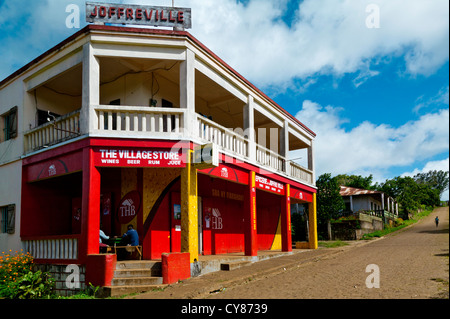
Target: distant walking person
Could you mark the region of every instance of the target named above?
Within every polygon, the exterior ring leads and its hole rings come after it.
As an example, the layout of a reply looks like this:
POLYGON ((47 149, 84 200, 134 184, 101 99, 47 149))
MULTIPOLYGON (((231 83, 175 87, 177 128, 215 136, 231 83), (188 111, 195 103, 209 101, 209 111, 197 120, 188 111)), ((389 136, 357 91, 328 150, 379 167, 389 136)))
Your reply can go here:
POLYGON ((437 228, 439 223, 439 219, 437 215, 435 219, 436 228, 437 228))

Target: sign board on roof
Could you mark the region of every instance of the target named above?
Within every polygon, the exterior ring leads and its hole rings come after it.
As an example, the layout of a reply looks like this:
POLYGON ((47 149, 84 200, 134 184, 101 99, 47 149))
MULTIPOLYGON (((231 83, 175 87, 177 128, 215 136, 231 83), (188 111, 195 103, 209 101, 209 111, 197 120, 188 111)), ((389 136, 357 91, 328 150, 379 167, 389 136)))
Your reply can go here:
POLYGON ((156 26, 173 27, 187 29, 192 27, 191 18, 191 8, 169 7, 138 5, 121 4, 86 2, 86 21, 92 23, 132 24, 141 25, 156 26))

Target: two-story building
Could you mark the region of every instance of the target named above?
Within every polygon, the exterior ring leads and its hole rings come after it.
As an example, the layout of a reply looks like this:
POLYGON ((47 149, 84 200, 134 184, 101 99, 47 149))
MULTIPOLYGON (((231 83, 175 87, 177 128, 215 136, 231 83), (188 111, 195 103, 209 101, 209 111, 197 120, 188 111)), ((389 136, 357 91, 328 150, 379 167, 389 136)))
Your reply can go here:
POLYGON ((111 236, 121 236, 131 223, 137 231, 143 250, 143 259, 159 259, 162 253, 189 252, 192 264, 202 255, 243 252, 248 256, 255 256, 261 250, 291 251, 290 203, 307 204, 309 215, 309 238, 303 247, 317 249, 314 162, 314 133, 234 70, 188 32, 156 29, 92 25, 88 25, 0 82, 0 202, 1 216, 0 251, 25 249, 33 255, 37 263, 70 264, 84 265, 91 255, 99 254, 99 229, 111 236), (219 164, 202 166, 194 161, 194 149, 211 143, 218 151, 219 164), (289 152, 303 150, 306 168, 289 159, 289 152))

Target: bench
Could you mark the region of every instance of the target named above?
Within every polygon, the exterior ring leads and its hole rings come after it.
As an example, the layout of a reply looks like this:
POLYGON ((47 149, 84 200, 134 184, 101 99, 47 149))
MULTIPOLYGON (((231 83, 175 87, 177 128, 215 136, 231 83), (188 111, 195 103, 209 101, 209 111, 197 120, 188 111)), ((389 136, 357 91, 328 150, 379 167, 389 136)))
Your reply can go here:
POLYGON ((107 247, 107 252, 112 252, 115 254, 117 254, 117 249, 124 249, 128 252, 132 253, 136 251, 137 251, 139 258, 140 261, 142 258, 142 246, 138 245, 139 246, 119 246, 113 245, 115 246, 111 246, 107 247))

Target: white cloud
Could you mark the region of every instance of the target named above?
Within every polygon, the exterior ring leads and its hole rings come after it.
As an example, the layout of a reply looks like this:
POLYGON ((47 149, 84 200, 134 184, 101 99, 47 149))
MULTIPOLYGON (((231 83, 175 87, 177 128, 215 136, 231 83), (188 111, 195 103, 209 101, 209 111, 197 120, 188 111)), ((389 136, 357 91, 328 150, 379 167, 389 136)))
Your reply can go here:
POLYGON ((325 107, 307 100, 303 102, 302 109, 295 115, 298 119, 317 133, 315 145, 315 161, 317 177, 323 173, 342 174, 360 174, 365 171, 366 175, 373 174, 381 177, 385 171, 392 167, 410 165, 417 161, 423 161, 449 150, 449 109, 442 109, 435 113, 426 114, 415 121, 410 121, 397 128, 383 124, 378 126, 366 120, 347 132, 342 125, 346 121, 338 116, 341 108, 330 106, 325 107))
POLYGON ((441 88, 438 93, 434 96, 430 98, 425 98, 425 96, 421 96, 416 100, 416 104, 413 109, 413 112, 418 114, 421 109, 425 109, 431 106, 434 106, 449 105, 449 86, 448 86, 441 88))
POLYGON ((313 75, 330 74, 340 76, 347 73, 355 73, 355 86, 360 85, 369 78, 379 74, 370 67, 381 62, 384 56, 404 56, 406 68, 403 72, 429 75, 448 60, 449 37, 448 0, 425 1, 421 0, 352 0, 348 1, 334 0, 306 0, 301 2, 290 29, 281 19, 287 8, 287 1, 250 0, 247 7, 233 0, 223 0, 218 4, 216 0, 186 1, 176 3, 192 7, 194 25, 192 33, 244 75, 260 86, 285 84, 295 78, 306 78, 313 75), (380 28, 368 29, 365 24, 368 14, 365 9, 368 4, 377 4, 380 9, 380 28))
MULTIPOLYGON (((417 0, 303 0, 296 9, 289 8, 295 16, 290 28, 282 19, 288 9, 289 1, 251 0, 245 5, 235 0, 175 0, 175 6, 192 7, 193 28, 190 32, 246 77, 259 86, 289 86, 293 79, 308 79, 311 84, 315 77, 324 74, 331 74, 338 77, 348 73, 354 74, 354 85, 358 86, 379 73, 372 68, 388 56, 404 56, 406 72, 412 74, 430 74, 448 60, 449 42, 449 4, 448 0, 435 0, 431 1, 417 0), (368 14, 365 9, 371 3, 380 7, 380 28, 368 29, 365 24, 368 14)), ((80 6, 81 21, 84 26, 84 0, 45 0, 41 1, 7 0, 0 9, 0 27, 2 31, 20 30, 23 41, 11 40, 6 42, 9 50, 4 66, 21 64, 38 55, 30 52, 42 52, 75 31, 65 27, 66 5, 73 3, 80 6)), ((151 4, 170 6, 171 0, 154 0, 151 4)), ((149 3, 148 0, 122 0, 128 3, 149 3)), ((15 70, 1 71, 10 73, 15 70)))
POLYGON ((419 173, 425 173, 430 171, 437 170, 448 171, 449 169, 449 158, 447 157, 446 159, 437 161, 431 161, 425 164, 425 166, 421 169, 416 168, 411 172, 406 172, 401 175, 402 176, 409 176, 413 177, 415 175, 419 173))

